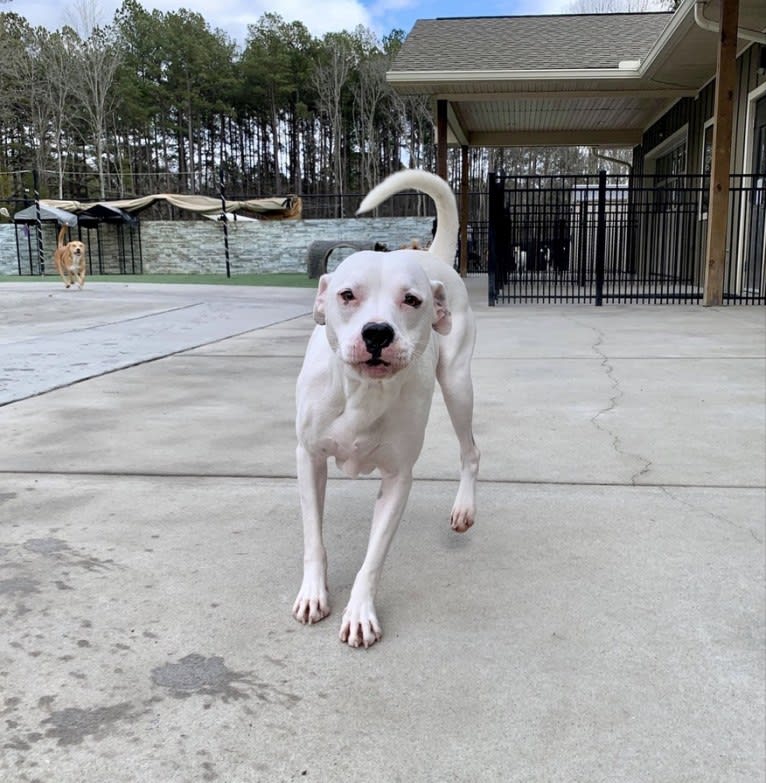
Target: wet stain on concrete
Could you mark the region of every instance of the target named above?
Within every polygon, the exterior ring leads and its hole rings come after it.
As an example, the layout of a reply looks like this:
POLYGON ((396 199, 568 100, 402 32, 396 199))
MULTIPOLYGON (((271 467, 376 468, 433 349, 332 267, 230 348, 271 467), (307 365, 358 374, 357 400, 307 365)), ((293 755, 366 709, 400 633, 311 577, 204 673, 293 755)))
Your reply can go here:
POLYGON ((102 560, 94 557, 80 557, 82 558, 70 562, 71 566, 81 567, 90 572, 110 569, 116 567, 113 559, 102 560))
POLYGON ((134 718, 133 707, 128 701, 110 706, 86 709, 71 707, 53 712, 49 717, 42 721, 41 725, 49 726, 44 733, 47 738, 56 739, 59 746, 80 744, 88 737, 100 738, 110 731, 114 724, 120 721, 130 720, 134 718))
MULTIPOLYGON (((283 689, 284 681, 278 684, 262 681, 252 673, 233 672, 224 665, 223 658, 216 656, 208 658, 199 654, 190 654, 174 664, 165 664, 152 670, 151 676, 154 684, 167 688, 175 698, 186 698, 195 693, 218 698, 226 703, 231 700, 249 699, 253 696, 262 704, 275 704, 289 709, 298 704, 303 698, 283 689)), ((245 706, 245 711, 251 714, 254 712, 245 706)), ((205 710, 212 705, 206 704, 205 710)))
MULTIPOLYGON (((29 552, 53 559, 63 566, 70 568, 81 568, 89 572, 106 571, 115 568, 121 568, 111 559, 101 559, 81 552, 73 548, 65 541, 53 536, 41 538, 32 538, 23 542, 20 546, 29 552)), ((62 581, 56 581, 56 586, 60 589, 72 589, 62 581)), ((62 576, 70 576, 69 570, 63 572, 62 576)), ((8 551, 8 547, 3 547, 8 551)))
POLYGON ((40 554, 49 555, 71 549, 66 542, 55 538, 42 538, 38 539, 30 539, 24 542, 23 547, 32 552, 40 554))
POLYGON ((73 590, 75 588, 60 579, 58 579, 52 584, 55 584, 57 590, 73 590))
POLYGON ((0 492, 0 505, 16 498, 18 493, 10 492, 0 492))
POLYGON ((36 580, 26 576, 18 576, 0 580, 0 595, 27 595, 40 592, 40 583, 36 580))
POLYGON ((27 751, 32 747, 28 743, 20 738, 16 737, 10 740, 2 746, 6 749, 12 750, 27 751))
POLYGON ((21 702, 21 697, 7 697, 4 701, 4 709, 0 711, 0 715, 4 715, 16 710, 21 702))
POLYGON ((177 663, 168 663, 153 669, 151 673, 152 681, 157 685, 170 689, 174 696, 185 698, 195 693, 221 697, 224 701, 249 698, 248 694, 234 685, 251 685, 249 674, 232 671, 225 666, 223 658, 216 656, 208 657, 194 653, 184 657, 177 663))

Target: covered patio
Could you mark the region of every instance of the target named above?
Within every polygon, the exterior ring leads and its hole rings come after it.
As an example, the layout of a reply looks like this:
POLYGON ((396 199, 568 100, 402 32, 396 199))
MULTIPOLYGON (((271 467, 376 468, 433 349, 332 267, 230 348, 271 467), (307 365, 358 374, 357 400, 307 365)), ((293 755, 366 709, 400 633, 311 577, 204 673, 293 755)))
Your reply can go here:
MULTIPOLYGON (((468 267, 468 154, 471 147, 550 146, 587 146, 633 149, 635 159, 647 131, 682 99, 695 99, 706 84, 716 80, 712 171, 690 187, 708 190, 699 298, 706 304, 720 304, 724 298, 724 262, 737 239, 727 227, 731 212, 729 179, 734 165, 742 166, 742 159, 732 159, 732 138, 745 132, 741 124, 733 129, 735 107, 733 101, 736 57, 756 40, 766 43, 766 8, 760 0, 712 0, 705 2, 683 1, 674 13, 499 17, 418 20, 406 40, 386 78, 401 95, 426 94, 432 97, 438 143, 437 172, 446 178, 449 147, 460 147, 462 166, 460 268, 464 274, 468 267)), ((494 249, 500 207, 494 218, 489 215, 488 261, 498 263, 494 249)), ((630 165, 623 179, 626 186, 636 173, 630 165)), ((746 190, 756 184, 739 180, 739 185, 746 190)))

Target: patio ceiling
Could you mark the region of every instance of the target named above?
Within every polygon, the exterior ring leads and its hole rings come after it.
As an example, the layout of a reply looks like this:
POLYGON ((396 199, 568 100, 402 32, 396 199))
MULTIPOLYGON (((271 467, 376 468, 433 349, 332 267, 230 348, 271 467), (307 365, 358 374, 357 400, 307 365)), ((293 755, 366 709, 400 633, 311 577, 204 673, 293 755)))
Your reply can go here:
MULTIPOLYGON (((400 94, 424 94, 447 103, 448 143, 472 146, 596 145, 607 146, 633 146, 641 141, 642 132, 682 96, 692 96, 715 75, 718 34, 701 28, 694 19, 694 0, 683 0, 676 13, 510 17, 418 20, 386 77, 400 94)), ((766 4, 761 0, 740 0, 740 26, 761 32, 766 24, 766 4)), ((704 16, 717 20, 720 0, 709 1, 704 16)), ((750 41, 740 40, 743 49, 750 41)))

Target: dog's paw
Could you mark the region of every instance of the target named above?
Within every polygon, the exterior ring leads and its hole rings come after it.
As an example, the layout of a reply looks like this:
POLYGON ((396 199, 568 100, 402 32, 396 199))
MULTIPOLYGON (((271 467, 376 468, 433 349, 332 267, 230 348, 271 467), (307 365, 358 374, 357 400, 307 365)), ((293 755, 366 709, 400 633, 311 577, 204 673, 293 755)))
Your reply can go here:
POLYGON ((452 510, 450 521, 451 529, 459 533, 464 533, 473 526, 475 519, 475 511, 472 506, 468 507, 459 505, 456 503, 452 510))
POLYGON ((303 583, 293 606, 292 613, 294 618, 303 624, 313 624, 320 621, 330 614, 329 595, 323 578, 315 578, 307 573, 304 577, 303 583))
POLYGON ((293 607, 292 613, 294 618, 303 624, 313 624, 320 621, 330 614, 329 598, 326 591, 316 596, 305 596, 300 592, 293 607))
POLYGON ((382 630, 378 621, 372 601, 355 602, 350 601, 344 612, 339 636, 340 640, 352 647, 363 647, 368 648, 382 638, 382 630))

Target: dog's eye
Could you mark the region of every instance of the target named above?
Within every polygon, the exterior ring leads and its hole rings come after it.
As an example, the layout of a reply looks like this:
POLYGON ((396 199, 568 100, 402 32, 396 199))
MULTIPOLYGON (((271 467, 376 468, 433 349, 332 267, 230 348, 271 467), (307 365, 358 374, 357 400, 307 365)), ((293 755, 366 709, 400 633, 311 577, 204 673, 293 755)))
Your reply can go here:
POLYGON ((414 308, 418 308, 422 304, 422 300, 414 294, 406 294, 404 297, 404 304, 405 304, 414 308))
POLYGON ((340 292, 339 295, 342 301, 347 303, 355 300, 354 294, 349 288, 340 292))

